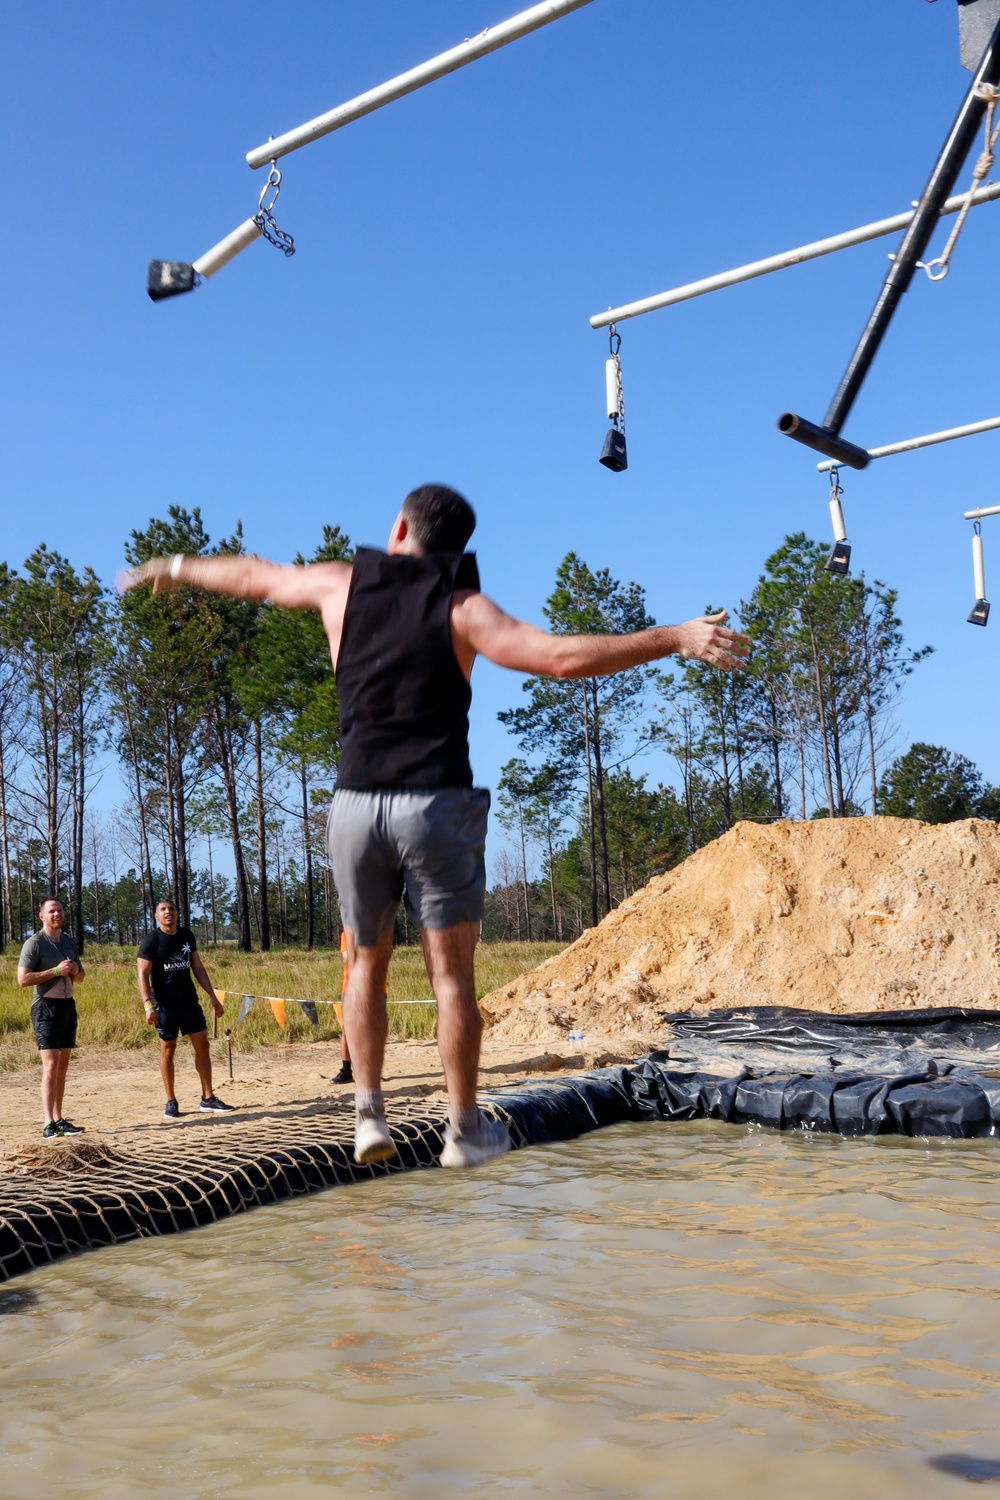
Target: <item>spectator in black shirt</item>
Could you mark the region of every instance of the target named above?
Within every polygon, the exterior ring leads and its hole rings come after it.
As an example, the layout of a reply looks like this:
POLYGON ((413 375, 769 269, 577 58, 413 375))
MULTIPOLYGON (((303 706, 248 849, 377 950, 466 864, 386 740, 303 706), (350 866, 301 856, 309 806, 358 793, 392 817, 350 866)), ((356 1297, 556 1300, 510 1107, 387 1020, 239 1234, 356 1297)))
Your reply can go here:
POLYGON ((158 902, 154 915, 156 927, 143 938, 138 950, 138 988, 145 1008, 147 1025, 155 1025, 161 1041, 160 1071, 167 1097, 164 1115, 167 1119, 179 1118, 180 1112, 174 1091, 174 1058, 178 1034, 188 1035, 192 1045, 202 1093, 200 1111, 214 1113, 229 1112, 233 1107, 215 1097, 212 1084, 212 1073, 206 1021, 191 977, 192 971, 208 997, 216 1016, 222 1016, 223 1009, 197 951, 195 938, 191 930, 178 926, 178 910, 171 900, 158 902))

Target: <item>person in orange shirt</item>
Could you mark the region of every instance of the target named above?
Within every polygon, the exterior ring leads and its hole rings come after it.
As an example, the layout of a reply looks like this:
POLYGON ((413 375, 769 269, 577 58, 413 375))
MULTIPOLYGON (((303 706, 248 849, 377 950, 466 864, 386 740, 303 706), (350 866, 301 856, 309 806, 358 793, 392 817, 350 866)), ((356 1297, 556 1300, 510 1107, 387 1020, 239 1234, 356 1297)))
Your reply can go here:
POLYGON ((348 943, 346 931, 341 929, 340 940, 340 950, 343 968, 341 1003, 341 1052, 342 1062, 340 1070, 331 1080, 334 1084, 348 1084, 354 1081, 346 1029, 343 1020, 343 1009, 348 983, 348 943))

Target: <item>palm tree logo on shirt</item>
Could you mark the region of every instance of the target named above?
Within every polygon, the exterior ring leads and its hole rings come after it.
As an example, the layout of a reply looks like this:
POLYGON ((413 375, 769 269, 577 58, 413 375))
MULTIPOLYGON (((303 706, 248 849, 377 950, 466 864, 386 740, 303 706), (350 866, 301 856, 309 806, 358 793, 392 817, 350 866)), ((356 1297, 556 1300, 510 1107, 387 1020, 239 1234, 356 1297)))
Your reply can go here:
POLYGON ((180 951, 181 951, 182 956, 189 956, 191 952, 191 948, 189 944, 185 943, 182 947, 180 951))

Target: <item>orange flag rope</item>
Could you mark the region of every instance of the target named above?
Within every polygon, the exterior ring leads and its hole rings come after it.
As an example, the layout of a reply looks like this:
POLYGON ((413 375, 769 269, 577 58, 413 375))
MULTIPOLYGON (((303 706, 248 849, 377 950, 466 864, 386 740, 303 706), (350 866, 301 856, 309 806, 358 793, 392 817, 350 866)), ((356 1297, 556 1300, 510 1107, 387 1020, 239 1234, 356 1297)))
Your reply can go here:
POLYGON ((286 1027, 286 1020, 285 1009, 286 1003, 284 999, 278 999, 270 998, 269 1003, 277 1023, 283 1031, 286 1027))

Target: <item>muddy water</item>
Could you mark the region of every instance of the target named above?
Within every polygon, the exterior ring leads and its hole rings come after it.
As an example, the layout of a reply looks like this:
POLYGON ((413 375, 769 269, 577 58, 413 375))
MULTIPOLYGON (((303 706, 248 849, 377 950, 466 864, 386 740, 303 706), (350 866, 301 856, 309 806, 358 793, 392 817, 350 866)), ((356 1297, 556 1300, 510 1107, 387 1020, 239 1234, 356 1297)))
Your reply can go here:
POLYGON ((614 1128, 574 1143, 519 1153, 474 1174, 421 1173, 327 1193, 189 1235, 96 1253, 23 1279, 0 1293, 0 1495, 115 1500, 397 1495, 419 1499, 512 1495, 842 1500, 962 1495, 965 1472, 989 1478, 1000 1459, 1000 1149, 995 1142, 844 1141, 694 1125, 614 1128))

